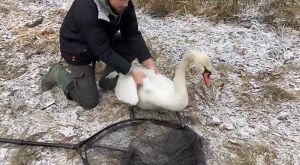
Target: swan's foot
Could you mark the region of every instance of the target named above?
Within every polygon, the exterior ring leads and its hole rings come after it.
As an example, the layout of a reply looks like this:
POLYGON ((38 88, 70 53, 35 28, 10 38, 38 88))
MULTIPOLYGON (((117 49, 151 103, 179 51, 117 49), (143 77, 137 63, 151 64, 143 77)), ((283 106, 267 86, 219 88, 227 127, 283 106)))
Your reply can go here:
MULTIPOLYGON (((134 108, 137 106, 129 106, 128 111, 129 109, 129 115, 130 119, 134 119, 135 117, 134 112, 134 108)), ((137 125, 134 124, 133 126, 133 130, 137 131, 137 125)))
POLYGON ((175 112, 177 116, 178 117, 181 124, 182 129, 184 126, 185 128, 185 123, 182 116, 180 112, 175 112))
POLYGON ((159 111, 158 110, 158 114, 160 114, 165 115, 166 113, 167 112, 159 111))
POLYGON ((136 106, 129 106, 128 111, 129 109, 129 115, 130 119, 134 119, 135 118, 134 115, 134 107, 136 106))

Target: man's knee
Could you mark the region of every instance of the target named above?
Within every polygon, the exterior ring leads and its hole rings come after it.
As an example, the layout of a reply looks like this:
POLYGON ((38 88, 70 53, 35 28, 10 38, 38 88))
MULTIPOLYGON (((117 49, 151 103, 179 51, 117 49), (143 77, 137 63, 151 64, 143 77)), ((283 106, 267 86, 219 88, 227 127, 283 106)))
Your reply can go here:
POLYGON ((86 109, 90 109, 94 108, 99 104, 99 100, 100 96, 98 93, 91 93, 88 95, 83 96, 82 93, 74 88, 70 91, 69 96, 70 100, 72 100, 78 103, 82 108, 86 109))
POLYGON ((94 108, 99 104, 99 95, 95 95, 97 96, 93 96, 93 97, 88 99, 84 99, 80 101, 80 105, 85 109, 89 109, 94 108))
POLYGON ((69 96, 84 108, 87 109, 96 107, 98 105, 100 96, 96 85, 95 76, 95 69, 94 65, 90 66, 89 65, 81 66, 71 66, 70 64, 71 75, 72 73, 73 79, 74 87, 69 96))

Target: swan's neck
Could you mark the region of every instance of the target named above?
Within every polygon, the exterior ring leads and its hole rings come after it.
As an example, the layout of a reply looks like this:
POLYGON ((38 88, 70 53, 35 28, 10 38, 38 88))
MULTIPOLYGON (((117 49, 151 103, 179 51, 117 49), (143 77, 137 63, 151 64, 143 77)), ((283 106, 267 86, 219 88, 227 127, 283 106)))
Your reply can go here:
POLYGON ((183 96, 187 94, 186 79, 186 70, 189 65, 189 62, 186 60, 182 60, 178 66, 178 67, 175 72, 175 76, 173 80, 175 91, 178 94, 183 96))

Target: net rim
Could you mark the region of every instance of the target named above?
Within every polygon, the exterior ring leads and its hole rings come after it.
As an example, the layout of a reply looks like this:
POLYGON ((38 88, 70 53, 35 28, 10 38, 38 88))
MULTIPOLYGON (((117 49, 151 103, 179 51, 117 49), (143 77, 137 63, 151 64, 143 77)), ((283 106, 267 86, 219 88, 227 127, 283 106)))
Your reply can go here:
POLYGON ((110 132, 108 130, 114 127, 117 129, 123 126, 134 124, 138 124, 142 123, 146 121, 152 122, 153 124, 167 126, 165 127, 169 127, 175 130, 177 129, 189 131, 194 133, 197 134, 194 130, 187 126, 182 127, 182 125, 177 123, 172 122, 167 120, 151 118, 136 118, 132 119, 127 119, 116 122, 111 124, 107 126, 95 133, 91 136, 78 144, 78 149, 80 148, 89 141, 100 134, 104 134, 101 136, 106 136, 104 135, 110 132))
MULTIPOLYGON (((84 165, 90 165, 87 158, 88 158, 87 153, 85 150, 82 152, 80 151, 83 146, 88 145, 90 144, 88 143, 93 143, 93 139, 98 136, 99 137, 101 138, 114 131, 119 129, 123 127, 132 126, 134 126, 136 124, 141 124, 144 122, 150 122, 156 125, 164 126, 170 128, 174 130, 180 130, 192 133, 193 135, 194 133, 196 137, 197 136, 199 135, 201 137, 198 133, 191 128, 186 125, 183 127, 181 124, 177 123, 167 120, 151 118, 134 118, 132 119, 127 119, 116 122, 108 125, 102 129, 95 133, 87 139, 79 143, 78 142, 77 153, 79 154, 84 165)), ((185 161, 189 161, 191 160, 187 160, 185 161)), ((204 164, 206 164, 205 161, 204 164)))

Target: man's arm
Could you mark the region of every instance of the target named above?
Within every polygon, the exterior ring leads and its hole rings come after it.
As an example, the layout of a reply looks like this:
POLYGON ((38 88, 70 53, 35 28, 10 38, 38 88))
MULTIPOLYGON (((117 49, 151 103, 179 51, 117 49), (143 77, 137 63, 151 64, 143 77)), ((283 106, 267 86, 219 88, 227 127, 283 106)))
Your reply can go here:
POLYGON ((109 43, 109 39, 107 34, 107 30, 109 26, 109 23, 103 20, 100 20, 96 17, 98 17, 98 13, 97 8, 90 7, 86 9, 81 9, 80 11, 80 6, 77 6, 77 12, 73 13, 73 16, 76 23, 80 28, 81 31, 89 46, 89 47, 98 60, 100 60, 112 67, 115 68, 118 73, 126 74, 130 71, 131 65, 130 63, 121 56, 117 54, 114 50, 110 48, 109 43))
MULTIPOLYGON (((138 28, 138 24, 135 11, 134 6, 131 0, 130 0, 128 6, 128 11, 126 12, 129 12, 127 16, 125 17, 123 21, 126 21, 126 23, 121 25, 120 29, 122 37, 123 39, 123 37, 129 42, 130 46, 131 53, 135 55, 139 61, 141 63, 142 63, 146 60, 151 58, 151 55, 149 50, 141 33, 138 28)), ((122 17, 121 20, 122 21, 122 17)))

